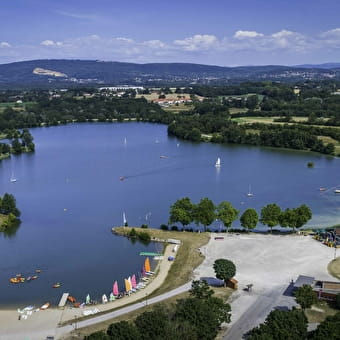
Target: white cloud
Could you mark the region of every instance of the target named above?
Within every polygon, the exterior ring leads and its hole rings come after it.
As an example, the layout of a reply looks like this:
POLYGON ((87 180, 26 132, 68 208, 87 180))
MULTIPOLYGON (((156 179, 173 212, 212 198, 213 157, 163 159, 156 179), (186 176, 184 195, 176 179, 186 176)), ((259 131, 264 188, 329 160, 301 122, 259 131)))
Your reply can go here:
POLYGON ((3 41, 5 42, 0 42, 0 48, 8 48, 12 46, 7 42, 3 41))
POLYGON ((61 42, 56 41, 58 42, 56 42, 52 40, 45 40, 41 42, 40 45, 45 46, 61 46, 64 44, 61 42))
POLYGON ((263 37, 264 35, 255 31, 247 31, 239 30, 235 32, 234 37, 234 38, 238 39, 251 38, 263 37))
POLYGON ((56 13, 63 16, 72 18, 80 20, 93 21, 97 21, 101 18, 99 16, 94 14, 80 13, 76 13, 60 11, 56 11, 56 13))
POLYGON ((181 47, 185 50, 188 51, 192 51, 207 50, 213 48, 217 48, 219 44, 219 42, 215 35, 204 35, 198 34, 188 38, 186 38, 183 40, 175 40, 173 44, 181 47))

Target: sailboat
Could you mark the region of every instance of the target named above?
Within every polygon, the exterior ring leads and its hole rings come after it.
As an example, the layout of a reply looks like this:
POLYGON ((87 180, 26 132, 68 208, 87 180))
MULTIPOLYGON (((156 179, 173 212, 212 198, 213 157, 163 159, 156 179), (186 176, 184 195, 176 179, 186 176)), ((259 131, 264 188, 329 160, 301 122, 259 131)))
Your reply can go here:
POLYGON ((128 144, 127 143, 127 138, 125 136, 124 141, 124 145, 128 144))
POLYGON ((249 183, 249 189, 247 195, 248 197, 252 197, 253 195, 253 193, 251 191, 251 186, 249 183))
POLYGON ((124 211, 123 214, 123 226, 126 226, 127 225, 127 221, 126 216, 124 211))
POLYGON ((14 176, 14 175, 13 171, 10 179, 11 180, 9 181, 13 183, 17 181, 17 180, 14 176))
POLYGON ((104 304, 108 302, 108 299, 105 293, 104 295, 103 293, 102 298, 102 303, 104 304))
POLYGON ((118 284, 117 281, 115 281, 113 287, 113 292, 112 292, 114 296, 118 296, 119 294, 118 284))
POLYGON ((221 161, 219 157, 218 156, 216 163, 215 162, 215 167, 219 168, 220 166, 221 168, 221 161))

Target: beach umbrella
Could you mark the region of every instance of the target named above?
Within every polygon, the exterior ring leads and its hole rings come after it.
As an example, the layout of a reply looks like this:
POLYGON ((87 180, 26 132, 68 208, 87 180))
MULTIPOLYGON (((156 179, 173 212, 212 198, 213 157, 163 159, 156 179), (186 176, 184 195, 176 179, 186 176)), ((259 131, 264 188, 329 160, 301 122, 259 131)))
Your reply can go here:
POLYGON ((111 302, 115 300, 115 297, 113 293, 111 291, 109 299, 110 303, 111 302))
POLYGON ((90 301, 90 296, 91 295, 87 294, 85 303, 87 304, 91 304, 90 303, 91 299, 90 301))

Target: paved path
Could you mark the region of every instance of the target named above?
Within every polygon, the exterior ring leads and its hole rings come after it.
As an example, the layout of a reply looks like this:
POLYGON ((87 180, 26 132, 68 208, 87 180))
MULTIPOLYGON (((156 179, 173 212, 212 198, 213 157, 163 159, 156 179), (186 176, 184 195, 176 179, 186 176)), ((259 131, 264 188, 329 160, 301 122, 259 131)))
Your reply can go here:
POLYGON ((242 314, 228 329, 223 339, 228 340, 238 340, 243 339, 244 334, 261 323, 263 323, 267 315, 276 308, 279 309, 290 309, 296 304, 294 298, 291 296, 285 296, 283 294, 288 286, 282 286, 280 287, 276 287, 272 289, 266 289, 258 295, 250 296, 255 293, 242 293, 239 298, 236 298, 231 305, 233 310, 233 305, 239 304, 249 296, 249 298, 252 298, 253 302, 242 314))

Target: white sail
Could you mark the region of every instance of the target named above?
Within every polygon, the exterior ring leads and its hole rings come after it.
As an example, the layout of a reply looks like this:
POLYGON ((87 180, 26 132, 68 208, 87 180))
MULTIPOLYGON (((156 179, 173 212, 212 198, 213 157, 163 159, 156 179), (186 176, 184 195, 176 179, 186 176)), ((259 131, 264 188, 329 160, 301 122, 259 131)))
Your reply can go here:
POLYGON ((221 161, 219 157, 218 156, 216 163, 215 162, 215 167, 221 167, 221 161))
POLYGON ((125 212, 123 212, 123 225, 125 226, 127 222, 125 212))
POLYGON ((10 183, 11 181, 12 183, 17 181, 17 179, 15 177, 13 171, 10 179, 10 183))
POLYGON ((253 195, 253 193, 251 191, 251 186, 249 183, 249 189, 247 195, 248 197, 252 197, 253 195))

